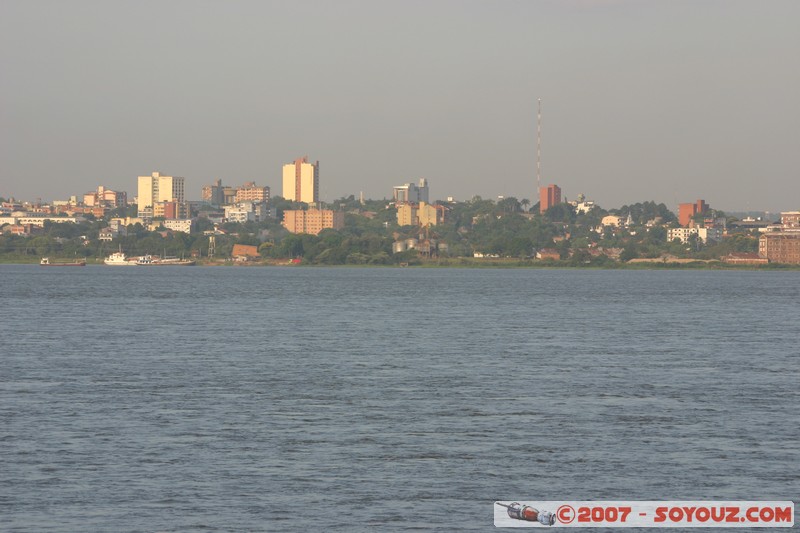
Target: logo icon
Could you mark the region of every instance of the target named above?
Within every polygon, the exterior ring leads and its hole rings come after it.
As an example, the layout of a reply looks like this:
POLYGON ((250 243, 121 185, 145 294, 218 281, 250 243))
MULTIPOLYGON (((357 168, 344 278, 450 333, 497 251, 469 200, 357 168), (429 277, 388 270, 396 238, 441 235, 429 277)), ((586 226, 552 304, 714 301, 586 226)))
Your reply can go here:
POLYGON ((496 504, 506 508, 509 516, 514 519, 531 522, 538 522, 541 524, 551 526, 555 523, 556 515, 548 511, 541 511, 533 507, 525 505, 522 505, 518 502, 514 502, 509 505, 507 505, 497 502, 496 504))
POLYGON ((557 518, 560 522, 564 524, 568 524, 574 521, 576 514, 575 510, 572 506, 568 505, 562 505, 557 509, 556 514, 557 518))

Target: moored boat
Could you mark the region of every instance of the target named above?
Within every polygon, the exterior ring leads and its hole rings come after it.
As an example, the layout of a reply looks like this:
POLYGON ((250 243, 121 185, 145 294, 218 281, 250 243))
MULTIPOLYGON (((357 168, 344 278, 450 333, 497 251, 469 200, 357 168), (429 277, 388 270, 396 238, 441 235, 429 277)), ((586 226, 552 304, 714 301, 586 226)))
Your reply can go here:
POLYGON ((43 257, 40 262, 40 266, 57 266, 61 267, 72 266, 85 266, 87 261, 83 260, 63 261, 52 261, 47 257, 43 257))
POLYGON ((146 255, 139 258, 136 263, 139 266, 191 266, 196 264, 194 260, 181 259, 176 257, 172 258, 160 258, 146 255))
POLYGON ((105 258, 104 263, 105 265, 114 266, 131 266, 137 264, 137 259, 128 258, 125 253, 120 250, 119 252, 115 252, 105 258))

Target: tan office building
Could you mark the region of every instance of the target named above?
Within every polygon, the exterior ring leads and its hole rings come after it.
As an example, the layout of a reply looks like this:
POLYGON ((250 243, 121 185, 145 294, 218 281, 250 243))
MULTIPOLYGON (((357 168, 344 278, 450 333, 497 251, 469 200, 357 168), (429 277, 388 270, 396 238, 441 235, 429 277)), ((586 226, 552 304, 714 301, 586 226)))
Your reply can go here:
POLYGON ((283 166, 283 197, 288 200, 312 204, 319 201, 319 162, 312 164, 308 163, 307 156, 296 160, 292 163, 283 166))

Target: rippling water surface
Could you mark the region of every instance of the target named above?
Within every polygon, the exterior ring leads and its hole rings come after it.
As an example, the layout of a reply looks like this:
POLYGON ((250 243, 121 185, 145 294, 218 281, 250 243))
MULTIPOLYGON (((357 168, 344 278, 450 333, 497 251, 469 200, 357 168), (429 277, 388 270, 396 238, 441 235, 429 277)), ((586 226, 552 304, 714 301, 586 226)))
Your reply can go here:
POLYGON ((12 531, 254 531, 493 530, 493 500, 672 500, 685 499, 797 500, 800 483, 800 361, 798 351, 800 272, 771 272, 272 268, 181 268, 0 266, 2 301, 0 323, 0 529, 12 531))

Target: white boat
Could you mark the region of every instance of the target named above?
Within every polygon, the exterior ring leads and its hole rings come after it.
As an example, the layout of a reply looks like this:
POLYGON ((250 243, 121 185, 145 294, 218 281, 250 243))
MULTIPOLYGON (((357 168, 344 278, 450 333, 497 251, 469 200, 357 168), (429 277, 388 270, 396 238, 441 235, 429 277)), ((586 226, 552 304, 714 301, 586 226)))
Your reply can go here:
POLYGON ((137 264, 137 258, 128 258, 124 252, 120 251, 112 253, 112 254, 104 259, 104 264, 111 266, 128 266, 137 264))

